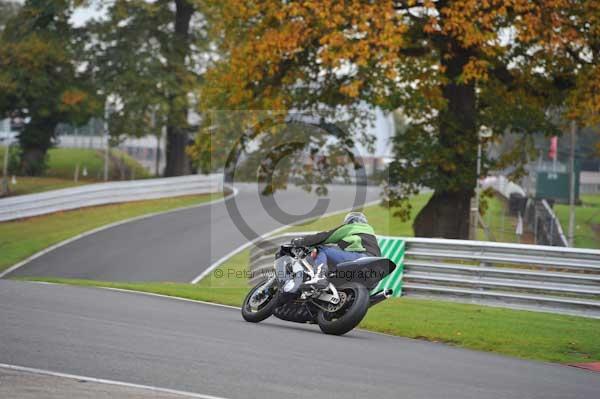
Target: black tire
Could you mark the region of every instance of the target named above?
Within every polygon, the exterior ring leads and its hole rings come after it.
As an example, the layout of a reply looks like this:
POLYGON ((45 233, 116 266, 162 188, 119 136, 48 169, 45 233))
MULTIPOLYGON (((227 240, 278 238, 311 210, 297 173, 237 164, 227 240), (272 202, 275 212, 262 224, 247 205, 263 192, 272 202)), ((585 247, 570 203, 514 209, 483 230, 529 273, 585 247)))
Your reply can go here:
POLYGON ((340 311, 333 313, 327 312, 320 310, 317 316, 317 321, 322 333, 334 335, 342 335, 350 331, 357 326, 366 314, 369 307, 369 291, 364 285, 353 282, 349 282, 337 287, 338 291, 342 291, 348 294, 353 293, 349 307, 344 306, 340 311))
POLYGON ((273 282, 273 288, 271 288, 271 298, 267 302, 263 304, 256 310, 252 310, 250 304, 250 300, 255 291, 264 285, 264 281, 253 287, 244 299, 241 310, 243 318, 248 322, 257 323, 266 319, 272 315, 275 309, 279 304, 279 291, 277 286, 277 282, 273 282))

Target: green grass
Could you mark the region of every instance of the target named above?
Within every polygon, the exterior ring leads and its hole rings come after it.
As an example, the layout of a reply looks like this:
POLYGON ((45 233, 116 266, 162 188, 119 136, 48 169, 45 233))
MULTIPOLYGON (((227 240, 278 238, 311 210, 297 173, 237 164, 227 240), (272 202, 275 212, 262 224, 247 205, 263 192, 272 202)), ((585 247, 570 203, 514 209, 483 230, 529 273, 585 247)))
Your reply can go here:
MULTIPOLYGON (((412 211, 410 220, 403 222, 397 217, 392 216, 395 210, 376 205, 362 209, 366 216, 378 235, 383 235, 400 236, 404 237, 413 236, 412 224, 414 216, 423 208, 432 194, 422 194, 416 196, 411 199, 412 211)), ((315 219, 300 225, 291 226, 283 232, 299 232, 328 230, 341 224, 343 220, 344 213, 340 213, 331 216, 315 219)))
POLYGON ((222 194, 209 194, 205 195, 199 195, 133 202, 86 208, 71 211, 55 213, 31 218, 0 223, 0 271, 5 269, 12 265, 47 247, 86 231, 108 224, 133 217, 199 204, 220 197, 222 194))
POLYGON ((60 178, 46 177, 30 177, 20 176, 16 178, 16 184, 12 184, 11 180, 9 180, 10 195, 20 195, 29 194, 64 188, 73 187, 87 183, 80 181, 76 184, 74 181, 60 178))
POLYGON ((48 167, 45 174, 50 177, 73 178, 74 172, 77 164, 80 164, 80 173, 82 173, 84 166, 87 170, 88 174, 87 179, 95 179, 103 170, 103 159, 102 155, 99 151, 91 149, 69 148, 54 148, 49 150, 48 155, 48 167))
MULTIPOLYGON (((488 228, 491 232, 491 236, 498 242, 504 242, 515 243, 519 242, 519 238, 516 234, 516 228, 518 220, 517 217, 511 216, 508 211, 507 202, 495 195, 487 199, 487 207, 483 219, 488 228)), ((486 241, 493 239, 487 237, 483 228, 479 227, 477 235, 478 239, 486 241)), ((526 233, 521 238, 521 243, 533 243, 533 237, 526 233)))
POLYGON ((504 354, 521 358, 564 363, 587 362, 600 360, 600 341, 598 333, 600 329, 600 320, 587 318, 489 307, 483 306, 406 298, 395 298, 386 301, 370 310, 367 316, 360 326, 367 329, 402 336, 449 343, 461 347, 504 354))
MULTIPOLYGON (((49 150, 48 167, 46 172, 46 176, 72 179, 78 163, 80 167, 80 178, 88 180, 97 180, 103 177, 104 159, 104 152, 92 149, 70 148, 54 148, 49 150), (82 175, 84 166, 87 169, 88 175, 85 179, 82 175)), ((149 176, 148 172, 134 159, 121 151, 113 148, 111 152, 112 157, 122 159, 129 168, 135 169, 135 174, 136 178, 144 178, 149 176)), ((110 173, 114 176, 116 166, 111 161, 110 166, 110 173)))
MULTIPOLYGON (((600 249, 600 195, 583 195, 582 193, 581 198, 582 204, 575 208, 575 239, 574 246, 582 248, 593 248, 600 249)), ((569 205, 557 204, 554 207, 555 212, 559 219, 565 235, 568 235, 569 215, 569 205)))
MULTIPOLYGON (((48 164, 44 176, 34 178, 21 176, 17 176, 17 185, 10 184, 11 195, 19 195, 70 187, 75 185, 100 181, 103 179, 104 155, 102 151, 92 149, 72 148, 53 148, 48 151, 48 164), (79 183, 74 182, 74 174, 78 164, 79 166, 79 183), (87 176, 83 176, 84 167, 87 171, 87 176)), ((121 175, 114 160, 118 159, 126 164, 128 170, 126 178, 130 179, 132 172, 136 179, 149 178, 149 173, 134 159, 125 153, 115 148, 111 152, 111 159, 109 163, 109 173, 111 179, 120 179, 121 175)), ((0 165, 3 165, 4 148, 0 146, 0 165)))

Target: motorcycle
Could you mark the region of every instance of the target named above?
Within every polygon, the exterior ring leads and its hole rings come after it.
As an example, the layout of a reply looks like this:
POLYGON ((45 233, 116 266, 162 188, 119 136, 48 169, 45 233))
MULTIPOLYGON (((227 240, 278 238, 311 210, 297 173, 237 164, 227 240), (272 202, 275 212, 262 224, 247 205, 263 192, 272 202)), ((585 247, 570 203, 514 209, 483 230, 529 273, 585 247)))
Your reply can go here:
POLYGON ((273 315, 280 319, 291 322, 317 324, 324 334, 342 335, 350 331, 360 323, 370 307, 390 297, 393 293, 390 289, 383 290, 370 294, 380 281, 392 272, 397 266, 390 260, 383 257, 365 257, 350 261, 340 263, 329 269, 326 275, 327 281, 327 288, 317 288, 313 285, 303 284, 315 276, 317 272, 311 261, 317 249, 308 247, 295 247, 290 244, 283 244, 277 252, 273 271, 247 294, 242 305, 242 317, 249 322, 258 323, 273 315))

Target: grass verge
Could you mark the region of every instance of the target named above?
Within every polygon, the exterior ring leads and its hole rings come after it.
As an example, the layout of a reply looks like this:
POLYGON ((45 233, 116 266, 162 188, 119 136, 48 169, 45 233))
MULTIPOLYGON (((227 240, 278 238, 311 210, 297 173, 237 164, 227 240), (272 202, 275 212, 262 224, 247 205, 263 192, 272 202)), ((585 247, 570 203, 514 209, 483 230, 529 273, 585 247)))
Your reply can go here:
MULTIPOLYGON (((421 194, 411 198, 412 218, 407 221, 403 221, 399 218, 393 216, 395 210, 376 205, 370 206, 362 209, 362 211, 367 217, 372 226, 379 235, 385 235, 406 237, 413 236, 412 224, 414 216, 423 208, 432 194, 421 194)), ((285 232, 296 232, 319 231, 328 230, 336 226, 342 225, 344 213, 342 212, 331 216, 310 220, 300 225, 294 225, 283 231, 285 232)))
MULTIPOLYGON (((72 179, 77 165, 79 165, 80 169, 80 178, 91 180, 102 180, 104 164, 104 153, 102 150, 79 148, 53 148, 48 151, 48 168, 45 175, 51 177, 56 177, 72 179), (86 179, 81 174, 86 167, 88 175, 86 179)), ((119 174, 118 169, 117 162, 122 163, 128 170, 127 179, 133 174, 136 179, 145 178, 150 175, 135 159, 119 149, 114 148, 110 150, 109 173, 112 179, 117 179, 119 174)))
POLYGON ((71 179, 67 179, 52 177, 32 177, 20 176, 16 178, 16 184, 13 184, 9 179, 10 196, 30 194, 53 190, 67 188, 77 186, 88 183, 89 182, 80 181, 76 183, 71 179))
MULTIPOLYGON (((519 238, 516 234, 516 227, 518 222, 518 218, 509 214, 508 205, 507 201, 501 198, 497 194, 487 198, 487 208, 483 216, 484 221, 489 230, 491 237, 488 238, 486 233, 482 227, 478 228, 477 236, 479 240, 488 241, 493 241, 492 238, 498 242, 519 243, 519 238)), ((520 243, 533 244, 533 238, 531 234, 526 233, 521 238, 520 243)))
MULTIPOLYGON (((9 183, 10 195, 22 195, 75 186, 88 183, 102 181, 104 164, 104 157, 101 151, 92 149, 76 148, 53 148, 48 151, 48 162, 44 176, 38 177, 17 176, 17 184, 9 183), (78 183, 73 182, 77 165, 79 165, 79 179, 78 183), (85 169, 87 176, 83 175, 85 169)), ((148 178, 149 174, 139 162, 119 149, 110 149, 111 157, 109 161, 109 175, 111 180, 118 180, 122 178, 118 163, 125 172, 125 177, 129 180, 133 175, 137 179, 148 178)), ((4 154, 3 147, 0 147, 0 165, 2 165, 4 154)))
MULTIPOLYGON (((586 195, 582 194, 581 197, 582 204, 575 207, 575 246, 582 248, 593 248, 600 249, 600 195, 586 195)), ((559 219, 562 227, 565 234, 568 234, 569 216, 569 205, 557 204, 554 207, 555 212, 559 219)))
POLYGON ((199 204, 222 197, 222 193, 199 195, 133 202, 86 208, 0 223, 0 271, 1 271, 45 248, 69 238, 104 225, 135 217, 199 204))

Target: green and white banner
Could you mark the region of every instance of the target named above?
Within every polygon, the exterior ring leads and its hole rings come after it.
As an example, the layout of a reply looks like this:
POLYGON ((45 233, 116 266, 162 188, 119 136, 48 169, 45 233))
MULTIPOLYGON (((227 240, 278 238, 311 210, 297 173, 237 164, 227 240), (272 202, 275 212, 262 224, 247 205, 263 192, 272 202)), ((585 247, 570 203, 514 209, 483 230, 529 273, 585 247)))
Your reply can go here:
POLYGON ((380 236, 378 239, 378 243, 383 257, 386 257, 394 262, 397 267, 392 273, 380 281, 376 287, 370 292, 376 293, 385 289, 392 289, 393 293, 392 297, 400 297, 402 294, 402 290, 403 264, 405 252, 405 241, 399 238, 380 236))

